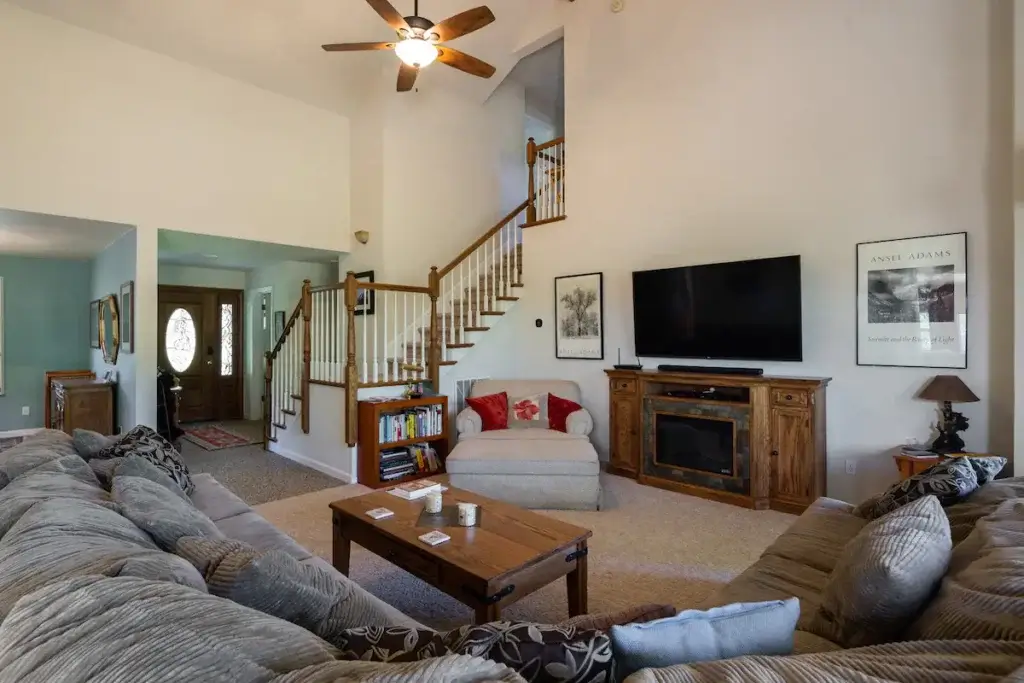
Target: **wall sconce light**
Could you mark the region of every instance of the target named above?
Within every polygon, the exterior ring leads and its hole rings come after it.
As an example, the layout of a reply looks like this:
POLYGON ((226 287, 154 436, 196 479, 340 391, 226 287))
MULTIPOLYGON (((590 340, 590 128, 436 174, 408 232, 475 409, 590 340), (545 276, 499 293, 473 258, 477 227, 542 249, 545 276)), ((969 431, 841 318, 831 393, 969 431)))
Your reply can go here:
POLYGON ((354 232, 354 235, 357 241, 362 244, 367 244, 370 235, 368 231, 364 230, 359 230, 354 232))

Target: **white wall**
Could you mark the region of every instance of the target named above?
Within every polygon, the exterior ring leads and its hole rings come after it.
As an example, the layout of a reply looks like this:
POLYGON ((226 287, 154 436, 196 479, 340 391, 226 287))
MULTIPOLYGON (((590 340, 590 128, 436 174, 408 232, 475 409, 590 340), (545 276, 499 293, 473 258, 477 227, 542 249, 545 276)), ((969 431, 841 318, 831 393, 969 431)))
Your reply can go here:
POLYGON ((386 101, 383 141, 383 265, 377 281, 426 286, 430 265, 442 267, 526 197, 525 144, 523 133, 525 102, 522 87, 509 81, 501 85, 483 106, 426 90, 386 101))
MULTIPOLYGON (((137 236, 135 230, 131 230, 116 240, 93 259, 90 300, 103 299, 111 295, 115 297, 120 312, 120 288, 123 283, 136 279, 137 236)), ((90 368, 101 379, 109 371, 116 371, 118 384, 116 393, 117 411, 115 428, 125 433, 137 424, 136 396, 137 392, 137 367, 147 367, 138 363, 136 354, 128 352, 122 339, 115 365, 107 364, 102 349, 90 349, 90 368)), ((138 336, 139 325, 136 319, 135 331, 138 336)), ((152 395, 155 401, 155 382, 152 395)), ((137 301, 134 308, 138 310, 139 306, 137 301)))
MULTIPOLYGON (((119 222, 137 226, 137 363, 147 368, 156 366, 157 229, 169 229, 323 248, 344 253, 349 247, 349 127, 345 118, 23 10, 0 1, 0 92, 4 93, 0 116, 0 207, 119 222)), ((155 425, 155 379, 146 372, 135 386, 137 420, 155 425)))
POLYGON ((248 275, 246 271, 175 265, 171 264, 159 264, 158 273, 158 284, 163 285, 201 287, 242 290, 246 288, 248 275))
POLYGON ((908 438, 927 439, 935 408, 912 397, 935 369, 857 367, 855 360, 855 246, 856 242, 967 230, 969 234, 969 369, 958 372, 983 402, 962 407, 972 421, 966 439, 969 448, 1009 453, 1012 447, 1012 385, 1001 376, 1012 361, 1012 331, 1005 285, 1012 276, 1010 215, 998 202, 1008 170, 1010 86, 1005 67, 1012 49, 988 3, 929 0, 891 2, 777 0, 771 3, 681 1, 674 3, 630 3, 622 14, 609 13, 604 3, 576 3, 566 12, 566 133, 571 157, 567 222, 526 231, 523 299, 506 322, 517 331, 520 375, 576 379, 597 422, 596 442, 604 455, 608 446, 608 388, 603 369, 614 363, 616 347, 633 354, 630 271, 796 253, 803 257, 804 363, 762 363, 768 373, 831 376, 828 399, 829 495, 854 501, 896 478, 893 462, 883 452, 908 438), (605 362, 554 360, 552 279, 557 275, 604 271, 605 362), (650 41, 654 24, 672 41, 650 41), (847 459, 857 464, 856 476, 843 472, 847 459))

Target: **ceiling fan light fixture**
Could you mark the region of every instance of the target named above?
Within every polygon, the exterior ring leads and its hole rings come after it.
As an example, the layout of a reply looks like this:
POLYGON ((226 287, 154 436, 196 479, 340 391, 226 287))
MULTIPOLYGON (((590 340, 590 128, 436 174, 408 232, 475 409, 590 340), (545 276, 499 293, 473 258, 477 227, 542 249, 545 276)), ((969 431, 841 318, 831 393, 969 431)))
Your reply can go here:
POLYGON ((409 66, 418 68, 422 68, 430 64, 435 61, 438 55, 438 50, 435 45, 420 37, 410 37, 398 43, 395 48, 395 52, 402 61, 409 66))

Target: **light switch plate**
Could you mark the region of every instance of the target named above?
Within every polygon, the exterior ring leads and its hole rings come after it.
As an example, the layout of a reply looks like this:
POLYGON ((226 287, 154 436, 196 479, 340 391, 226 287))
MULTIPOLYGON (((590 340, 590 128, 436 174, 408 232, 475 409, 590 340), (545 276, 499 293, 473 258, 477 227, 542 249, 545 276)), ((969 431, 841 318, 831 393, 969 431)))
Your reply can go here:
POLYGON ((30 407, 28 406, 23 406, 22 409, 22 415, 25 416, 29 416, 30 414, 30 407))

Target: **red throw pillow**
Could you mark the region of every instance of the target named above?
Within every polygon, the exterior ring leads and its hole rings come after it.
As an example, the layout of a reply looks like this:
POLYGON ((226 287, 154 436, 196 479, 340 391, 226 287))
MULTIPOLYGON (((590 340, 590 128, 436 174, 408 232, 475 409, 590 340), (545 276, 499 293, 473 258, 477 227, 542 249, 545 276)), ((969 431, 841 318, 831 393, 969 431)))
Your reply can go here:
POLYGON ((508 429, 508 400, 506 391, 501 393, 466 399, 468 405, 481 416, 483 431, 508 429))
POLYGON ((549 393, 548 398, 548 410, 549 428, 556 431, 567 432, 567 417, 573 412, 582 409, 581 405, 573 401, 559 397, 549 393))

